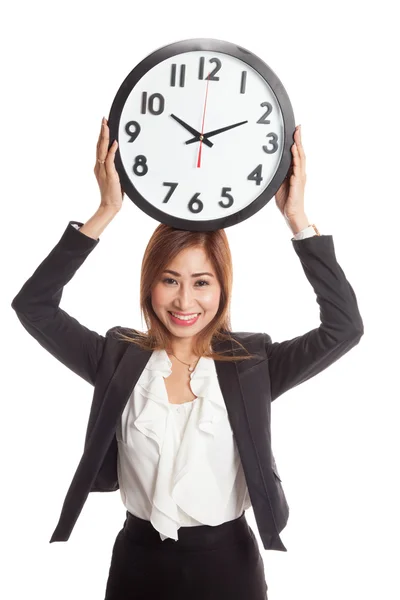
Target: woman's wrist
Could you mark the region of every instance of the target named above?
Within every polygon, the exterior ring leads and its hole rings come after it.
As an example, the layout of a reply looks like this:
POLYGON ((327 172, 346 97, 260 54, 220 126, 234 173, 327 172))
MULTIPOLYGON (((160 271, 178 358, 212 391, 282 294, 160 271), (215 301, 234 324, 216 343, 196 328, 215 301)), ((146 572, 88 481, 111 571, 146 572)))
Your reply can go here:
POLYGON ((79 231, 88 236, 96 240, 97 240, 108 224, 112 221, 115 216, 119 211, 111 207, 100 206, 91 218, 81 227, 80 227, 79 231))
POLYGON ((302 213, 302 214, 290 217, 291 218, 285 217, 285 218, 289 228, 290 228, 293 234, 296 234, 307 227, 310 223, 305 213, 302 213))

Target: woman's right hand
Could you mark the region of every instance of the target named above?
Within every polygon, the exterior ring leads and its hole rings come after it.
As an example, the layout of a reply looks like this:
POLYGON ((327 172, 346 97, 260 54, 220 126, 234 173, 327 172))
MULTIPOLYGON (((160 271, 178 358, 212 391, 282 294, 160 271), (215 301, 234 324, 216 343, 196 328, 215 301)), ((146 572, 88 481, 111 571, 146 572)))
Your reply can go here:
POLYGON ((109 150, 109 129, 106 118, 102 118, 101 130, 97 144, 96 151, 96 163, 94 168, 94 172, 100 189, 101 199, 100 207, 111 208, 117 212, 121 209, 124 194, 114 162, 115 155, 118 145, 115 139, 109 150), (99 160, 104 162, 100 163, 99 160))

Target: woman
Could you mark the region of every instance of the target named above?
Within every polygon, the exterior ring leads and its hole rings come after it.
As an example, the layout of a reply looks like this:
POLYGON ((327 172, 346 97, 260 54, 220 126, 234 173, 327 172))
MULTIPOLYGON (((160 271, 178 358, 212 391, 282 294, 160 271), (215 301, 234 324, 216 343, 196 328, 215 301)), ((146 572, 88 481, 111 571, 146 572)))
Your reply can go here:
POLYGON ((100 235, 122 207, 123 193, 114 163, 117 142, 109 146, 109 125, 104 118, 97 146, 95 173, 101 193, 101 206, 87 223, 71 222, 60 241, 11 302, 23 326, 50 353, 95 387, 85 444, 85 450, 65 500, 60 521, 50 541, 67 541, 89 492, 119 490, 127 511, 125 523, 115 539, 104 599, 109 600, 146 600, 164 598, 200 600, 266 600, 267 592, 263 561, 253 532, 245 520, 245 510, 252 505, 265 549, 287 550, 278 536, 288 520, 288 507, 271 449, 270 430, 270 403, 287 390, 317 374, 355 346, 363 334, 363 325, 353 290, 335 258, 332 236, 319 236, 309 224, 304 210, 305 158, 298 126, 294 136, 291 171, 275 196, 277 206, 294 234, 293 244, 321 307, 321 326, 295 339, 273 344, 268 334, 231 332, 229 314, 232 278, 231 258, 225 232, 187 232, 159 224, 149 242, 142 262, 141 305, 148 329, 146 334, 118 326, 108 331, 105 337, 86 328, 59 307, 63 288, 98 242, 100 235))

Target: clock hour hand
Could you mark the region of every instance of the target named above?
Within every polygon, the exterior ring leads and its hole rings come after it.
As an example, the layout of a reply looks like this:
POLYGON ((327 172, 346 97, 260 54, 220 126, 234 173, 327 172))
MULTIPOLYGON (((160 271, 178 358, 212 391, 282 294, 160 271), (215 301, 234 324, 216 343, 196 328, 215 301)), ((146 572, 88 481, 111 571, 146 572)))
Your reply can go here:
MULTIPOLYGON (((249 121, 244 121, 238 123, 205 133, 203 135, 203 143, 207 143, 209 137, 219 134, 244 124, 248 122, 249 121)), ((190 144, 195 142, 199 139, 195 137, 185 142, 185 144, 190 144)))
MULTIPOLYGON (((170 116, 179 123, 188 131, 194 135, 193 142, 200 141, 201 137, 201 133, 197 131, 175 115, 171 114, 170 116)), ((214 144, 207 139, 203 139, 203 143, 210 147, 214 144)))

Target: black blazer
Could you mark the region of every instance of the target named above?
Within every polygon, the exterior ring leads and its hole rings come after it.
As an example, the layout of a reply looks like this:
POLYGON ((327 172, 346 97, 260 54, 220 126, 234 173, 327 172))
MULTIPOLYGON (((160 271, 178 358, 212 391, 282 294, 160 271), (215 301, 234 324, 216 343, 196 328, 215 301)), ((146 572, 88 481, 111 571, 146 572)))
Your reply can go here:
MULTIPOLYGON (((229 419, 239 452, 259 533, 265 549, 286 551, 279 534, 287 524, 289 509, 271 449, 271 402, 290 389, 318 374, 358 344, 364 329, 354 292, 336 259, 332 235, 320 235, 292 242, 306 276, 313 288, 320 308, 321 326, 291 340, 275 343, 267 333, 231 332, 231 336, 240 341, 256 358, 233 363, 215 361, 219 384, 225 401, 229 419)), ((50 542, 68 540, 90 491, 110 492, 118 490, 116 425, 139 377, 151 354, 132 343, 120 341, 115 335, 118 330, 133 333, 129 328, 113 327, 103 336, 87 328, 59 307, 63 289, 100 240, 94 240, 73 227, 72 223, 83 224, 76 221, 70 221, 59 241, 14 298, 11 305, 25 329, 50 353, 75 373, 95 387, 88 422, 83 454, 66 495, 59 520, 50 542)), ((214 350, 234 350, 231 342, 214 344, 214 350)))

